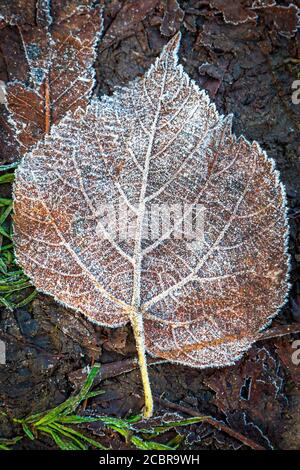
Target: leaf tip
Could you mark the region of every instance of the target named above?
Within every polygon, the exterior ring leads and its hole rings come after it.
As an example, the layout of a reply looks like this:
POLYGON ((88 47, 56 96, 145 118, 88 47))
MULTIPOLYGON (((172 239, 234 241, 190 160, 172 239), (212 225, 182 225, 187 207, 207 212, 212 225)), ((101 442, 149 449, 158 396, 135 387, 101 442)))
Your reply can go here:
POLYGON ((174 61, 175 65, 177 64, 178 60, 178 51, 180 46, 181 38, 181 33, 179 30, 170 40, 165 46, 162 52, 161 57, 161 58, 166 55, 171 55, 174 61))
POLYGON ((171 39, 166 46, 166 47, 170 52, 177 53, 180 46, 180 45, 182 34, 179 30, 171 39))

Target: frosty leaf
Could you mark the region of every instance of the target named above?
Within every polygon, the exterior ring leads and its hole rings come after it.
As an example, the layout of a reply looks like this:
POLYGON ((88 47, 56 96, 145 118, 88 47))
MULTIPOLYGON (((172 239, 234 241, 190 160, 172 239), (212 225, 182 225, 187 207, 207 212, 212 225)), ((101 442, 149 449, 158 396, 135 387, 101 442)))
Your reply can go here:
POLYGON ((156 6, 159 3, 158 0, 127 0, 127 1, 119 4, 111 5, 113 13, 113 19, 105 33, 100 45, 100 51, 108 48, 116 42, 118 42, 122 39, 133 34, 138 28, 138 26, 156 6), (117 12, 114 10, 117 9, 117 12))
POLYGON ((152 355, 196 367, 223 366, 234 363, 253 342, 284 300, 287 288, 286 224, 284 191, 272 162, 255 142, 251 144, 242 137, 237 139, 231 132, 231 117, 220 116, 204 91, 200 91, 176 62, 180 35, 176 35, 167 45, 155 63, 145 75, 109 97, 93 101, 86 111, 67 115, 24 159, 17 171, 15 189, 15 245, 18 260, 39 289, 54 296, 60 302, 81 312, 99 324, 115 327, 131 322, 135 334, 146 397, 146 414, 151 414, 150 389, 146 371, 144 348, 152 355), (154 239, 144 236, 143 227, 152 206, 175 204, 205 207, 204 237, 202 245, 191 246, 184 238, 178 238, 178 228, 182 220, 178 216, 170 231, 165 231, 154 239), (118 220, 121 225, 127 217, 133 223, 133 237, 113 237, 99 216, 99 207, 104 204, 118 205, 121 200, 123 211, 118 220))
POLYGON ((163 35, 170 36, 174 35, 178 30, 183 19, 185 14, 176 0, 166 0, 165 5, 165 11, 160 30, 163 35))
POLYGON ((258 424, 265 423, 273 424, 274 426, 279 424, 282 409, 281 405, 284 401, 283 388, 283 379, 277 359, 267 348, 255 346, 247 353, 247 358, 233 367, 214 371, 211 376, 204 379, 206 385, 216 392, 214 399, 214 403, 222 413, 226 414, 244 411, 258 424), (268 409, 268 414, 266 417, 266 409, 268 409))
POLYGON ((216 8, 218 11, 222 12, 225 22, 231 24, 236 25, 247 22, 251 21, 255 21, 257 17, 256 13, 251 8, 247 8, 247 6, 243 5, 242 2, 233 0, 228 0, 225 2, 222 0, 210 0, 209 3, 212 8, 216 8))
POLYGON ((265 435, 266 433, 272 442, 276 430, 279 431, 285 402, 283 375, 275 355, 265 347, 254 346, 243 361, 233 367, 214 372, 210 376, 205 378, 205 384, 215 391, 214 404, 218 407, 219 411, 225 414, 226 420, 232 428, 241 429, 243 433, 257 442, 267 447, 271 446, 265 435))
POLYGON ((90 6, 75 7, 64 16, 52 19, 49 3, 40 1, 37 10, 37 27, 29 29, 19 27, 20 33, 30 72, 30 86, 17 80, 10 82, 7 86, 7 107, 11 113, 18 140, 21 145, 21 152, 25 152, 48 132, 51 124, 56 123, 70 110, 74 110, 79 107, 84 108, 88 103, 94 83, 94 74, 93 65, 95 58, 95 47, 102 27, 101 8, 90 6))

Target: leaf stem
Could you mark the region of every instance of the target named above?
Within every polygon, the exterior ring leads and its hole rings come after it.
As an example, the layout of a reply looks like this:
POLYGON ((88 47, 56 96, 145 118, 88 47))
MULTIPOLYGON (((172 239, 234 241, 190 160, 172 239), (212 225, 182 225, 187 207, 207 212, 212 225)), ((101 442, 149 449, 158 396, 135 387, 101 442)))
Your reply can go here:
POLYGON ((132 313, 131 322, 134 333, 138 355, 138 359, 141 373, 145 399, 144 418, 148 418, 152 416, 153 412, 153 401, 147 368, 147 363, 145 353, 144 334, 143 319, 140 311, 141 299, 141 279, 143 254, 142 249, 143 225, 146 208, 145 200, 149 174, 151 157, 159 119, 160 115, 168 68, 166 65, 163 77, 157 108, 151 127, 151 132, 149 132, 149 140, 144 164, 141 188, 139 199, 135 238, 134 257, 133 291, 132 298, 132 313))
POLYGON ((44 84, 45 92, 45 133, 48 134, 50 133, 50 127, 51 123, 50 114, 51 113, 50 108, 50 96, 49 77, 47 76, 46 75, 44 84))
POLYGON ((144 418, 150 418, 153 414, 153 400, 151 388, 149 379, 145 349, 144 338, 144 334, 143 321, 141 313, 135 312, 131 319, 131 323, 135 339, 139 365, 140 369, 144 393, 145 404, 143 414, 144 418))

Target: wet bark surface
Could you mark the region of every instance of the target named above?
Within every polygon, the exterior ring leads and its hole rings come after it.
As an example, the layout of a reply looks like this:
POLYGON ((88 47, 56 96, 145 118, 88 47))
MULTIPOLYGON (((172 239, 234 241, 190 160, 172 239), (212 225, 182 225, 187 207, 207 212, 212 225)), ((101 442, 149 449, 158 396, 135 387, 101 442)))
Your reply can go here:
MULTIPOLYGON (((283 333, 288 325, 300 325, 300 105, 292 102, 292 84, 300 73, 300 32, 296 32, 298 1, 269 1, 265 0, 199 1, 112 0, 104 2, 104 30, 98 49, 96 65, 97 81, 94 93, 101 97, 144 73, 173 34, 180 29, 183 35, 179 56, 184 69, 201 87, 205 88, 221 113, 234 115, 233 128, 237 135, 243 134, 250 140, 257 140, 275 162, 287 191, 289 209, 291 268, 291 288, 289 298, 269 328, 280 327, 283 333)), ((127 416, 140 411, 143 405, 143 393, 135 358, 135 346, 130 326, 113 330, 95 326, 81 315, 62 307, 49 297, 40 294, 29 306, 11 311, 2 307, 0 314, 0 337, 7 345, 7 365, 0 365, 0 410, 19 418, 51 407, 60 403, 82 384, 82 368, 95 362, 103 363, 102 375, 97 382, 106 393, 88 402, 88 409, 98 413, 116 416, 127 416)), ((154 364, 149 367, 152 386, 156 399, 156 411, 158 415, 171 408, 183 415, 196 413, 208 414, 224 423, 231 429, 267 448, 300 449, 300 366, 292 363, 293 342, 300 334, 294 333, 260 340, 235 366, 217 370, 199 370, 173 364, 154 364)), ((0 31, 0 80, 23 79, 27 72, 18 26, 34 27, 36 19, 35 1, 13 2, 0 0, 1 15, 15 18, 12 25, 2 24, 0 31)), ((186 430, 185 447, 223 449, 245 447, 240 440, 210 424, 193 425, 186 430)), ((18 160, 18 151, 9 127, 5 110, 2 105, 0 118, 1 164, 18 160)), ((113 443, 113 448, 125 448, 124 442, 115 436, 102 436, 103 430, 94 424, 89 426, 92 434, 113 443)), ((0 417, 0 436, 12 436, 15 432, 9 419, 0 417)), ((53 443, 23 440, 19 448, 53 448, 53 443)), ((84 3, 71 0, 67 2, 53 2, 56 9, 63 8, 59 4, 84 3)), ((4 184, 1 197, 9 195, 10 187, 4 184)))

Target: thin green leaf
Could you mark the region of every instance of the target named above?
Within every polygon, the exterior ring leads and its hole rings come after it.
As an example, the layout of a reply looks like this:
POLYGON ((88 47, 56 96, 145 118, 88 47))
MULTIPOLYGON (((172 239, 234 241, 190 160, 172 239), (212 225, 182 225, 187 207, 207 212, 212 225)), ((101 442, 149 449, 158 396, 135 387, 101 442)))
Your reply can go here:
POLYGON ((86 399, 95 397, 101 395, 105 394, 105 391, 103 390, 95 390, 97 391, 92 391, 87 394, 86 399))
POLYGON ((58 447, 62 450, 68 450, 66 451, 73 450, 82 450, 77 444, 73 442, 68 440, 68 441, 63 440, 54 430, 50 429, 47 427, 41 427, 41 431, 46 434, 50 435, 58 447))
POLYGON ((29 303, 36 298, 37 294, 37 290, 35 290, 23 300, 19 302, 15 305, 15 308, 19 308, 23 307, 29 303))
POLYGON ((84 385, 79 393, 75 396, 71 397, 61 404, 55 408, 44 415, 36 424, 36 426, 43 425, 51 422, 56 420, 60 415, 66 415, 72 413, 86 397, 89 391, 92 386, 94 379, 100 368, 99 364, 94 365, 89 374, 84 385))
POLYGON ((132 436, 130 440, 138 449, 145 450, 174 450, 174 448, 167 445, 166 445, 152 441, 144 441, 140 438, 136 436, 132 436))
POLYGON ((69 428, 65 428, 65 429, 61 426, 54 423, 50 423, 48 427, 54 429, 57 434, 60 434, 68 438, 68 440, 73 442, 75 444, 82 450, 86 450, 88 449, 87 446, 78 439, 77 439, 76 435, 73 435, 73 433, 71 433, 69 428))
POLYGON ((0 440, 0 450, 4 450, 8 451, 11 450, 9 447, 2 443, 1 442, 0 440))
POLYGON ((181 443, 185 440, 185 437, 181 435, 177 434, 174 438, 168 441, 167 445, 175 449, 177 449, 181 443))
POLYGON ((2 165, 0 167, 0 172, 5 171, 12 169, 18 168, 16 167, 18 166, 20 162, 14 162, 10 164, 2 165))
POLYGON ((7 206, 5 210, 4 210, 0 216, 0 225, 2 225, 4 221, 5 221, 12 210, 12 202, 11 204, 7 206))
POLYGON ((22 427, 24 431, 24 432, 30 440, 35 440, 35 436, 34 435, 28 426, 25 422, 22 423, 22 427))
POLYGON ((73 415, 69 415, 71 416, 64 416, 58 419, 59 424, 60 423, 69 424, 74 424, 87 423, 96 422, 100 420, 96 417, 89 417, 73 415))
POLYGON ((3 252, 3 251, 11 249, 13 246, 13 244, 11 243, 6 245, 5 245, 1 247, 1 251, 3 252))
POLYGON ((126 441, 129 441, 132 435, 132 431, 131 431, 124 429, 118 427, 113 425, 109 425, 111 426, 107 426, 112 430, 113 430, 117 432, 122 436, 124 437, 126 441))
POLYGON ((98 419, 96 420, 101 421, 109 427, 114 426, 115 426, 121 429, 126 429, 131 430, 133 429, 128 421, 117 418, 105 416, 100 416, 96 418, 98 419))
POLYGON ((7 266, 3 260, 4 259, 0 258, 0 271, 4 274, 8 273, 7 272, 7 266))
POLYGON ((4 206, 11 205, 12 203, 12 199, 8 198, 1 198, 0 196, 0 206, 4 206))
POLYGON ((4 285, 0 285, 0 292, 8 292, 10 293, 18 291, 23 290, 28 287, 32 287, 32 284, 28 281, 21 283, 13 285, 14 284, 4 285))
MULTIPOLYGON (((208 418, 205 416, 201 417, 195 417, 182 420, 164 423, 162 425, 156 426, 152 430, 158 434, 159 434, 163 433, 173 428, 184 426, 188 426, 189 425, 198 423, 206 420, 208 418)), ((148 430, 140 430, 140 432, 145 432, 148 430)))
POLYGON ((12 173, 6 173, 8 174, 1 175, 0 178, 0 184, 9 183, 10 183, 14 181, 14 174, 12 173))
POLYGON ((60 424, 55 423, 51 423, 53 424, 49 425, 53 427, 62 433, 65 433, 76 437, 87 442, 95 447, 99 449, 106 450, 107 450, 105 447, 96 441, 75 430, 72 428, 64 426, 60 424))
POLYGON ((0 439, 0 450, 12 450, 11 447, 12 446, 16 444, 18 442, 24 437, 20 436, 16 436, 15 438, 7 439, 0 439))
POLYGON ((14 307, 14 304, 13 304, 4 297, 2 296, 0 296, 0 302, 3 306, 12 311, 13 311, 14 307))
POLYGON ((12 237, 11 236, 1 225, 0 228, 0 234, 5 237, 11 240, 12 237))
POLYGON ((129 423, 133 423, 141 421, 143 418, 143 416, 141 415, 134 415, 126 419, 126 422, 129 423))

